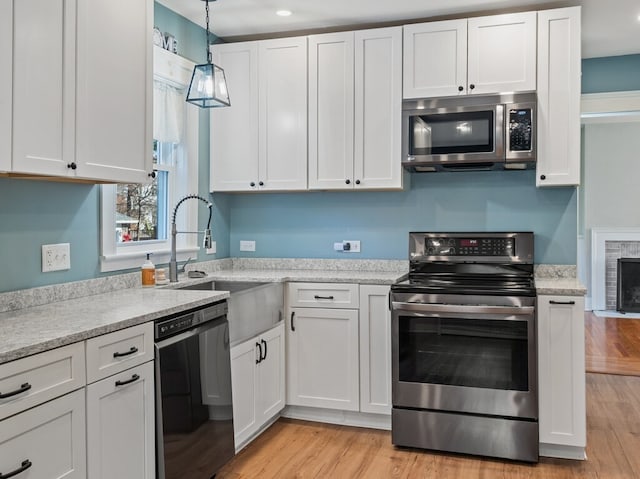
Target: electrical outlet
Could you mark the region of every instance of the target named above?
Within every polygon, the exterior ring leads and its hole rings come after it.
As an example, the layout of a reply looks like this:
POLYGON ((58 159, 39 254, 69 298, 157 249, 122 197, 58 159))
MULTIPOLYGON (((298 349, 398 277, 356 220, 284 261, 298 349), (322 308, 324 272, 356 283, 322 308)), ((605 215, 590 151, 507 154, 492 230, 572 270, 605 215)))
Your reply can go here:
POLYGON ((64 270, 70 270, 70 243, 62 243, 60 244, 42 245, 42 272, 46 272, 64 270))
POLYGON ((347 240, 343 241, 343 251, 347 252, 356 253, 360 253, 360 241, 358 240, 347 240))
POLYGON ((242 251, 255 252, 256 248, 256 242, 254 241, 241 240, 240 243, 240 251, 242 251))
POLYGON ((216 242, 214 241, 211 242, 211 247, 205 250, 207 255, 216 254, 216 242))

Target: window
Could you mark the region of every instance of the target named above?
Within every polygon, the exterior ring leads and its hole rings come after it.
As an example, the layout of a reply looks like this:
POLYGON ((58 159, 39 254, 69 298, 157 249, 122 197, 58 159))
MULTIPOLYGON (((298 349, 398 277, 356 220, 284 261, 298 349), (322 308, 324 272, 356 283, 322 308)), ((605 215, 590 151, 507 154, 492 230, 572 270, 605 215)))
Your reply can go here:
MULTIPOLYGON (((176 203, 186 194, 197 193, 198 124, 199 118, 197 107, 187 104, 184 99, 193 64, 176 55, 158 48, 154 50, 154 131, 153 158, 155 177, 149 184, 132 184, 102 185, 101 190, 101 237, 102 243, 101 272, 140 267, 147 253, 153 253, 152 259, 155 264, 168 263, 170 256, 170 236, 171 216, 176 203)), ((187 201, 181 208, 176 221, 179 231, 197 231, 197 203, 187 201)), ((182 261, 197 256, 198 248, 198 235, 177 235, 178 260, 182 261)))

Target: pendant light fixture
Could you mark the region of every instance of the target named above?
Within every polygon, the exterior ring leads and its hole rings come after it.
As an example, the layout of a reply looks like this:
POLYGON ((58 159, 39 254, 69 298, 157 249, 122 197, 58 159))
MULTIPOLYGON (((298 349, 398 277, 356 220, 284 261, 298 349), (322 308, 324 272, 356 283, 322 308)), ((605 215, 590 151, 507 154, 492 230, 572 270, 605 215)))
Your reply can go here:
POLYGON ((209 39, 210 35, 209 26, 209 1, 216 1, 214 0, 204 0, 206 13, 206 43, 207 63, 196 65, 193 72, 187 95, 186 101, 197 105, 202 108, 223 107, 230 106, 229 96, 225 76, 223 69, 212 63, 212 57, 209 46, 209 39))

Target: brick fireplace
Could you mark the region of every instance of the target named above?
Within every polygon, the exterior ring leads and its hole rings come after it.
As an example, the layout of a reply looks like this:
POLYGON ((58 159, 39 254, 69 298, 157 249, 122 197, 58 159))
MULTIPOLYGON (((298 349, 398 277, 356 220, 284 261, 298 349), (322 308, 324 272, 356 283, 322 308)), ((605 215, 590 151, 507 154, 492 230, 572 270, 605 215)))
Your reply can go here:
POLYGON ((617 308, 618 258, 640 258, 640 228, 592 228, 591 249, 592 254, 591 269, 591 293, 593 310, 610 310, 615 311, 617 308))

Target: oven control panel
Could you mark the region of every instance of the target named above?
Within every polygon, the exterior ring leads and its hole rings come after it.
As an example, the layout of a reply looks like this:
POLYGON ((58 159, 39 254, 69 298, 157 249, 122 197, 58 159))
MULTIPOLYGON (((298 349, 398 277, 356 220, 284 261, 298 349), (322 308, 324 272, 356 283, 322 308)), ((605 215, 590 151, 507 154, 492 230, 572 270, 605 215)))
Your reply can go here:
POLYGON ((514 242, 514 238, 479 238, 475 237, 457 238, 426 238, 426 254, 429 256, 513 256, 515 251, 514 242))

